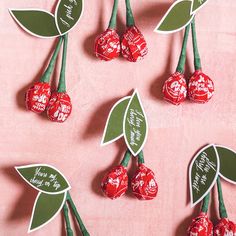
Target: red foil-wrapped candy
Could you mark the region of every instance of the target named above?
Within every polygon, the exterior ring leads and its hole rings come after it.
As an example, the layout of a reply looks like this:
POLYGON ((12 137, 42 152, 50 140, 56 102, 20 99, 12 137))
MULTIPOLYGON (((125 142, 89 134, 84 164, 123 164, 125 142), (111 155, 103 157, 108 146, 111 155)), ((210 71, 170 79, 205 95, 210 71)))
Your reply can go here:
POLYGON ((222 218, 219 222, 214 228, 214 236, 236 236, 236 227, 235 223, 234 223, 227 218, 222 218))
POLYGON ((140 200, 151 200, 156 197, 158 190, 158 186, 156 181, 154 172, 148 168, 143 164, 139 164, 139 167, 132 179, 131 181, 131 185, 132 191, 136 197, 140 200))
POLYGON ((115 29, 109 29, 109 28, 95 39, 95 55, 102 60, 109 61, 119 56, 120 52, 120 39, 115 29))
POLYGON ((201 212, 197 218, 193 219, 191 224, 188 229, 188 236, 213 236, 213 225, 211 221, 209 219, 206 212, 201 212))
POLYGON ((179 72, 176 72, 169 77, 165 82, 163 88, 162 92, 163 90, 164 99, 169 102, 175 105, 179 105, 181 103, 186 99, 187 93, 187 86, 186 81, 183 74, 179 72))
POLYGON ((47 110, 47 114, 48 118, 52 121, 61 123, 66 121, 66 120, 69 116, 71 114, 72 108, 71 100, 68 94, 63 92, 54 92, 52 95, 48 104, 47 110))
POLYGON ((46 108, 48 104, 51 94, 50 86, 49 83, 41 82, 37 82, 31 87, 27 90, 25 98, 25 103, 28 110, 38 113, 42 113, 46 108))
POLYGON ((103 179, 101 184, 101 188, 104 194, 108 197, 112 199, 115 199, 121 196, 127 191, 128 187, 128 179, 127 170, 125 166, 120 165, 115 167, 105 175, 103 179))
POLYGON ((205 74, 200 70, 196 70, 198 71, 195 71, 191 78, 190 77, 188 88, 188 92, 189 98, 195 102, 201 103, 205 103, 209 101, 212 97, 214 93, 214 84, 212 80, 205 74))
POLYGON ((135 62, 142 59, 148 52, 147 44, 141 32, 140 32, 136 26, 130 26, 132 27, 128 27, 122 38, 121 43, 121 50, 123 57, 127 59, 128 61, 135 62))

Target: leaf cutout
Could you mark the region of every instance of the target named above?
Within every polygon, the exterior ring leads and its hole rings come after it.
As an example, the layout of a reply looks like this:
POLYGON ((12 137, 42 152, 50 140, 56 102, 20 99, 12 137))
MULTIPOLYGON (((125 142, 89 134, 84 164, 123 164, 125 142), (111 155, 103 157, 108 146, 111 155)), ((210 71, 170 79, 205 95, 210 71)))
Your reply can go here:
POLYGON ((101 145, 105 145, 113 142, 117 140, 121 137, 123 136, 123 123, 125 112, 127 108, 130 98, 130 96, 120 99, 114 106, 113 106, 109 114, 106 124, 103 136, 101 145))
POLYGON ((202 200, 210 191, 214 185, 218 176, 219 172, 220 162, 219 164, 219 159, 215 146, 212 144, 205 147, 198 152, 193 159, 193 160, 190 165, 189 172, 190 193, 191 195, 191 203, 192 207, 194 206, 202 200))
POLYGON ((35 36, 39 37, 48 38, 55 37, 59 35, 59 33, 56 26, 54 15, 49 12, 43 10, 31 9, 9 9, 12 16, 19 25, 27 32, 35 36))
POLYGON ((162 19, 154 31, 160 33, 171 33, 176 32, 182 29, 187 25, 189 24, 192 19, 194 15, 190 15, 191 10, 192 2, 191 0, 179 0, 175 2, 174 2, 162 19))
POLYGON ((50 194, 56 194, 64 192, 70 189, 71 188, 68 182, 62 173, 61 173, 55 168, 51 166, 43 164, 34 164, 36 165, 32 165, 22 166, 16 167, 17 172, 19 173, 24 180, 34 188, 39 191, 50 194))
POLYGON ((56 20, 56 24, 58 29, 61 34, 64 34, 71 30, 78 22, 80 19, 82 15, 83 9, 83 0, 59 0, 56 10, 55 16, 56 20))
POLYGON ((39 193, 35 201, 32 214, 29 228, 28 233, 32 232, 42 227, 52 221, 57 215, 61 210, 65 202, 67 193, 65 192, 66 193, 62 193, 54 195, 43 193, 39 193))
POLYGON ((134 156, 138 155, 138 154, 143 148, 145 144, 147 136, 148 127, 146 115, 143 108, 139 95, 137 90, 135 90, 130 100, 126 111, 123 125, 123 129, 125 141, 129 149, 134 156))
POLYGON ((193 0, 191 10, 191 14, 193 14, 198 10, 204 5, 207 3, 207 0, 193 0))
POLYGON ((220 162, 220 174, 222 178, 231 183, 236 184, 236 152, 226 147, 218 145, 216 145, 216 147, 218 154, 220 162))

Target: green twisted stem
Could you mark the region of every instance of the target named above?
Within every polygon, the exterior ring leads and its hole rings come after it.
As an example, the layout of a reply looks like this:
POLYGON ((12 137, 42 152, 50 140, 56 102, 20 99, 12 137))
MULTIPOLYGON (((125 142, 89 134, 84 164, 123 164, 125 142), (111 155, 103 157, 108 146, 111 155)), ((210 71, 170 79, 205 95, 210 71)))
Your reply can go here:
POLYGON ((223 218, 228 218, 228 216, 226 208, 224 203, 222 189, 221 184, 220 177, 217 178, 217 183, 218 195, 219 207, 220 217, 223 218))
POLYGON ((134 17, 132 11, 131 7, 130 0, 125 0, 126 6, 126 23, 127 27, 130 27, 135 25, 134 17))
POLYGON ((73 231, 71 227, 69 216, 68 212, 69 210, 67 204, 67 203, 66 201, 63 207, 63 211, 66 225, 66 230, 67 236, 73 236, 73 231))
POLYGON ((209 192, 203 200, 203 202, 201 210, 202 212, 207 213, 209 206, 210 197, 210 193, 209 192))
POLYGON ((63 37, 60 37, 58 42, 51 59, 47 68, 42 76, 40 80, 40 82, 49 83, 51 75, 53 71, 56 61, 57 57, 61 47, 63 41, 63 37))
POLYGON ((140 164, 144 164, 145 163, 144 159, 144 155, 142 150, 138 155, 138 163, 140 164))
POLYGON ((129 150, 128 148, 121 163, 122 166, 127 167, 131 157, 131 152, 129 150))
POLYGON ((118 4, 119 0, 114 0, 113 9, 112 8, 112 13, 109 23, 109 27, 107 28, 111 29, 115 29, 116 28, 117 18, 118 4))

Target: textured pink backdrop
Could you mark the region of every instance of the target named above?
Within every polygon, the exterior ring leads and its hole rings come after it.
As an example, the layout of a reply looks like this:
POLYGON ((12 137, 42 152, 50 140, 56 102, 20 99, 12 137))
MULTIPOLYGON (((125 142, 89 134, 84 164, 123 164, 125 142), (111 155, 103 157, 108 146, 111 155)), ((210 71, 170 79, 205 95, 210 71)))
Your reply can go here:
MULTIPOLYGON (((182 32, 171 35, 158 35, 152 31, 172 2, 168 0, 137 0, 132 2, 137 24, 145 36, 149 46, 149 54, 144 60, 134 64, 120 58, 108 63, 97 60, 93 54, 93 44, 95 36, 105 30, 110 14, 112 0, 86 0, 84 14, 79 24, 70 34, 67 74, 68 82, 68 91, 72 98, 74 107, 72 117, 64 124, 57 124, 49 122, 46 117, 27 112, 24 106, 24 92, 33 82, 37 81, 47 61, 48 55, 55 41, 35 38, 25 33, 17 26, 8 13, 8 8, 36 7, 51 10, 53 6, 52 0, 1 0, 0 5, 0 43, 1 47, 0 58, 1 93, 0 108, 1 132, 0 151, 0 180, 1 186, 0 221, 0 235, 21 236, 26 235, 33 203, 37 193, 21 180, 13 168, 16 165, 35 163, 45 163, 53 165, 63 172, 73 186, 71 192, 86 225, 92 235, 103 236, 119 236, 123 235, 136 236, 183 236, 192 217, 196 215, 199 209, 190 209, 187 175, 188 165, 195 152, 204 145, 210 142, 222 144, 236 149, 236 81, 235 77, 236 65, 236 0, 212 0, 198 13, 197 22, 199 45, 204 71, 212 77, 215 83, 216 93, 212 101, 205 105, 200 105, 189 102, 177 107, 165 103, 162 99, 161 88, 164 81, 175 69, 181 44, 182 32), (158 198, 150 202, 141 202, 135 199, 130 192, 116 201, 112 201, 102 196, 99 186, 103 174, 114 165, 118 164, 125 150, 124 141, 101 148, 100 141, 107 116, 112 106, 117 99, 130 94, 134 87, 138 88, 147 114, 150 128, 145 150, 146 163, 156 172, 159 188, 158 198)), ((223 182, 225 200, 231 220, 236 221, 236 186, 223 182)), ((54 221, 31 235, 35 236, 56 235, 65 235, 62 225, 62 219, 59 215, 54 221)), ((118 19, 120 32, 124 31, 125 17, 125 2, 121 0, 118 19)), ((189 46, 187 70, 188 75, 193 71, 191 43, 189 46)), ((217 202, 215 193, 210 215, 215 222, 218 216, 215 206, 217 202)), ((134 160, 129 169, 131 176, 135 170, 134 160)), ((53 77, 54 88, 58 77, 58 70, 53 77)))

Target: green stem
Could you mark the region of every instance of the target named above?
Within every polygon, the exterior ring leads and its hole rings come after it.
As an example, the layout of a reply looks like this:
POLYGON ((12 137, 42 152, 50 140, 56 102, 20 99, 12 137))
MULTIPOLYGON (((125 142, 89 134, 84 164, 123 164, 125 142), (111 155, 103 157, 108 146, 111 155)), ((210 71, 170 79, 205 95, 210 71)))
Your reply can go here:
POLYGON ((201 210, 202 212, 207 213, 209 206, 210 197, 210 193, 209 192, 203 200, 203 202, 201 210))
POLYGON ((144 155, 142 150, 138 155, 138 163, 140 164, 144 164, 145 163, 144 160, 144 155))
POLYGON ((217 180, 218 193, 219 207, 220 217, 223 218, 228 218, 227 211, 224 203, 222 189, 220 179, 220 177, 218 177, 217 180))
POLYGON ((184 73, 184 68, 186 60, 186 54, 187 42, 189 34, 190 26, 190 24, 186 26, 185 31, 185 32, 182 45, 181 53, 179 58, 178 65, 176 69, 177 72, 184 73))
POLYGON ((63 40, 63 37, 60 37, 58 42, 51 59, 47 68, 42 76, 40 80, 40 82, 49 83, 51 75, 53 71, 56 61, 56 59, 60 50, 63 40))
POLYGON ((66 92, 66 82, 65 78, 66 64, 67 52, 68 38, 68 34, 64 35, 64 43, 62 59, 62 63, 60 75, 59 84, 57 91, 60 92, 66 92))
POLYGON ((131 157, 131 152, 129 150, 128 148, 121 163, 122 166, 127 167, 131 157))
POLYGON ((195 19, 194 17, 191 24, 192 34, 193 49, 194 55, 194 62, 195 70, 201 70, 202 66, 201 67, 201 62, 200 55, 198 50, 197 39, 196 32, 195 19))
POLYGON ((69 203, 73 212, 74 216, 75 216, 78 223, 81 231, 83 235, 84 236, 90 236, 90 235, 85 227, 81 218, 72 199, 69 192, 67 194, 67 200, 69 203))
POLYGON ((66 228, 67 236, 73 236, 73 231, 71 227, 69 216, 68 211, 68 207, 66 201, 63 207, 64 216, 66 225, 66 228))
POLYGON ((130 27, 135 25, 134 17, 132 11, 131 7, 130 0, 125 0, 126 6, 126 23, 127 27, 130 27))
POLYGON ((118 5, 118 1, 120 0, 114 0, 113 8, 112 10, 112 14, 110 19, 109 26, 110 29, 115 29, 116 27, 117 17, 118 5))

